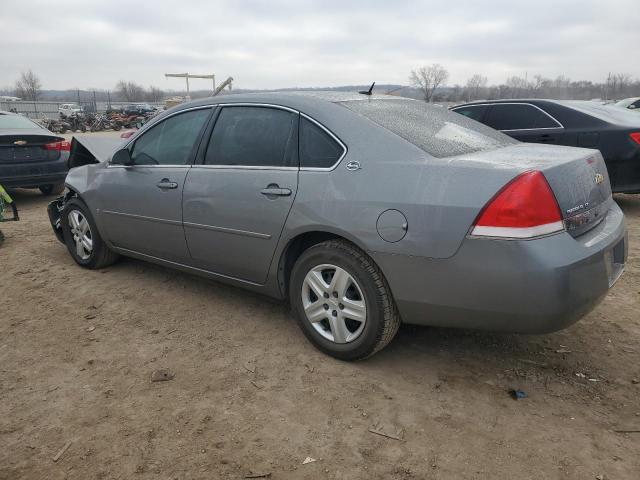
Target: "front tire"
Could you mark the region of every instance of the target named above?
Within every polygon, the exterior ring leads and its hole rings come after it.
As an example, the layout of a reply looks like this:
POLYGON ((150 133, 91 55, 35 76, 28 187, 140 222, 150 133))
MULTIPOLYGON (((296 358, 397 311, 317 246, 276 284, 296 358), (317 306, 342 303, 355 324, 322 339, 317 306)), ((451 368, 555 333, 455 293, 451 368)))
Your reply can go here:
POLYGON ((80 266, 90 269, 99 269, 114 263, 119 256, 110 250, 102 239, 87 206, 80 199, 74 198, 66 203, 61 215, 61 223, 64 240, 70 254, 80 266))
POLYGON ((291 304, 297 320, 307 338, 321 351, 338 359, 351 361, 367 358, 382 349, 393 339, 400 325, 400 317, 389 287, 381 271, 371 258, 358 248, 343 240, 331 240, 316 245, 304 251, 293 267, 289 290, 291 304))

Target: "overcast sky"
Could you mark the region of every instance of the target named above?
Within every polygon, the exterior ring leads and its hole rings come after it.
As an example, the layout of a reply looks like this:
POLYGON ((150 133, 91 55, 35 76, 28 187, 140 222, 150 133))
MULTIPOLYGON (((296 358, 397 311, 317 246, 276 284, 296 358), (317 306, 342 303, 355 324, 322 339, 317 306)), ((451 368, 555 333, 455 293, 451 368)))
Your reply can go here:
MULTIPOLYGON (((372 82, 407 84, 410 70, 426 64, 441 63, 451 72, 448 84, 463 83, 475 72, 487 76, 490 84, 502 82, 511 75, 538 74, 553 77, 563 74, 571 78, 603 81, 609 71, 627 73, 639 78, 640 12, 639 0, 571 0, 395 1, 362 0, 355 2, 332 0, 317 1, 273 0, 267 1, 105 0, 2 0, 0 19, 0 87, 13 85, 21 70, 30 68, 40 77, 44 88, 112 88, 120 78, 166 89, 184 88, 181 79, 164 79, 164 72, 215 73, 220 80, 233 75, 236 88, 268 88, 352 85, 372 82)), ((205 80, 193 81, 192 89, 209 87, 205 80)))

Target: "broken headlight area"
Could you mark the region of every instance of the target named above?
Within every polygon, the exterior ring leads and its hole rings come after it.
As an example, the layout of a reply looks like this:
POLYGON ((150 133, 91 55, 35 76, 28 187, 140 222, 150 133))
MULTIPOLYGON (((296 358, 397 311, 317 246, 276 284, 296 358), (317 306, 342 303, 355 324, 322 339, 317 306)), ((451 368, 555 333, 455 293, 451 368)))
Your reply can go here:
POLYGON ((53 201, 49 203, 47 209, 50 222, 56 236, 60 242, 65 243, 62 230, 61 220, 61 216, 67 201, 74 196, 74 193, 66 188, 62 196, 58 197, 53 201))

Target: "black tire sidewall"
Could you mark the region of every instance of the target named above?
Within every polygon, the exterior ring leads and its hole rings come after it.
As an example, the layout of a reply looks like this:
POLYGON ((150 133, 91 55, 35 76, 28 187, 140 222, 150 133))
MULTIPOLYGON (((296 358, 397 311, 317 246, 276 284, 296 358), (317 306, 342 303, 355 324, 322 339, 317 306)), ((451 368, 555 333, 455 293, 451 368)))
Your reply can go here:
POLYGON ((99 255, 99 251, 105 247, 99 234, 93 218, 84 202, 74 198, 67 202, 61 216, 61 222, 63 237, 68 250, 71 255, 78 264, 84 267, 90 268, 94 268, 97 263, 99 255), (89 223, 91 231, 93 249, 88 259, 83 259, 78 256, 75 250, 75 244, 68 219, 68 215, 72 210, 76 210, 80 211, 89 223))
POLYGON ((384 311, 378 290, 374 280, 357 257, 337 248, 321 245, 309 249, 303 253, 294 266, 291 277, 290 288, 290 301, 296 318, 306 337, 320 350, 330 355, 343 360, 352 360, 364 358, 374 351, 380 340, 384 326, 384 311), (302 286, 306 275, 312 268, 323 264, 331 264, 344 269, 356 280, 364 295, 367 312, 367 317, 363 333, 355 340, 345 344, 334 343, 321 336, 313 327, 306 317, 302 303, 302 286))

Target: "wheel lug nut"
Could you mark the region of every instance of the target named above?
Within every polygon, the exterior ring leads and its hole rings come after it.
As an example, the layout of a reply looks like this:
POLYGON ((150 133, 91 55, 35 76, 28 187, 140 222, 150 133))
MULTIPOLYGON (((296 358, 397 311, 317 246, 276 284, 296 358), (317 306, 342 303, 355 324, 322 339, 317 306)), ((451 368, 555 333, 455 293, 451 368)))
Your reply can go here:
POLYGON ((329 309, 329 305, 328 304, 324 304, 323 306, 325 310, 328 310, 329 309))
POLYGON ((338 297, 338 293, 335 291, 334 290, 333 295, 336 299, 338 297))
POLYGON ((341 303, 338 305, 341 310, 344 309, 344 305, 341 303))
POLYGON ((332 316, 336 317, 337 315, 337 311, 335 310, 332 311, 332 316))
POLYGON ((322 295, 324 295, 324 298, 329 298, 329 294, 326 292, 322 295))

